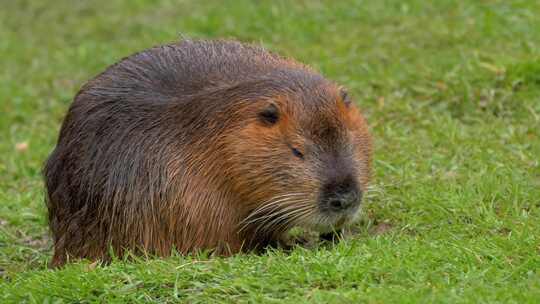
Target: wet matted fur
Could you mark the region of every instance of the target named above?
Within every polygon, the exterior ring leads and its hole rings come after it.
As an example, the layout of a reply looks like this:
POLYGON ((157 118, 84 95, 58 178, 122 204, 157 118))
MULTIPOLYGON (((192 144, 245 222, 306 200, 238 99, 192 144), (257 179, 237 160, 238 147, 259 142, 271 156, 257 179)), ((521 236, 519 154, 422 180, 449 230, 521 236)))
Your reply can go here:
POLYGON ((167 256, 173 249, 186 253, 199 249, 208 249, 224 255, 263 247, 275 241, 284 232, 297 225, 325 231, 352 222, 358 212, 358 205, 342 202, 359 202, 370 176, 371 142, 364 119, 343 88, 325 78, 310 68, 293 60, 280 57, 259 47, 232 41, 186 40, 178 43, 151 48, 123 59, 83 86, 76 96, 64 120, 57 145, 44 168, 50 228, 54 239, 54 256, 51 265, 58 266, 73 258, 109 259, 109 248, 120 257, 126 249, 136 252, 167 256))

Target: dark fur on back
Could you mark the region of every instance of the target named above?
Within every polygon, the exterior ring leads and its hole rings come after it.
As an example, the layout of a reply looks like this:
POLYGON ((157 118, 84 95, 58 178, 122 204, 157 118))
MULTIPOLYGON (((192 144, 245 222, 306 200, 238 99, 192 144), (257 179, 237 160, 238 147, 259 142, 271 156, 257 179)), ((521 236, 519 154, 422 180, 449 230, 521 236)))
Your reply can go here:
POLYGON ((54 239, 55 252, 52 265, 62 265, 70 258, 108 259, 110 247, 119 256, 125 249, 167 256, 174 248, 184 253, 201 248, 214 249, 222 253, 235 252, 249 244, 262 243, 263 235, 256 242, 238 233, 237 225, 250 212, 232 203, 246 199, 239 187, 251 187, 246 184, 235 183, 234 152, 228 144, 229 134, 246 126, 246 108, 256 101, 285 93, 312 100, 313 112, 319 107, 316 100, 323 100, 317 88, 329 84, 326 80, 305 66, 270 53, 261 48, 228 41, 183 41, 179 43, 152 48, 123 59, 86 84, 76 96, 63 123, 57 145, 48 160, 44 170, 50 226, 54 239))

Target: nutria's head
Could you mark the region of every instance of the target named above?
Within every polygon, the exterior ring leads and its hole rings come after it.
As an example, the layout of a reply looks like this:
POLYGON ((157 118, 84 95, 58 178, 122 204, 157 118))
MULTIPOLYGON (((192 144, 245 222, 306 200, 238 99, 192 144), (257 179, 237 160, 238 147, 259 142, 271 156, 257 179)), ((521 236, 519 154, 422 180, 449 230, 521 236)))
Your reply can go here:
POLYGON ((282 232, 294 226, 301 226, 323 231, 337 229, 351 222, 357 217, 370 175, 371 142, 366 123, 352 99, 344 89, 318 76, 314 76, 298 85, 292 80, 287 89, 279 85, 264 96, 246 104, 242 111, 242 118, 234 132, 230 132, 229 141, 234 152, 225 158, 234 164, 230 179, 242 197, 239 207, 246 215, 242 223, 242 229, 249 227, 258 231, 282 232))

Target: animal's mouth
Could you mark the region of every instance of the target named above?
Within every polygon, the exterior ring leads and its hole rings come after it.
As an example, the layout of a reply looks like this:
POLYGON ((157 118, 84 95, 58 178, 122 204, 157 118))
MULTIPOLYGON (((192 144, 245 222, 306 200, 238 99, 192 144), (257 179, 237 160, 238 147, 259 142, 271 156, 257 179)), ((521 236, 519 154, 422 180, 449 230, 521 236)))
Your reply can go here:
POLYGON ((327 203, 321 204, 320 200, 307 197, 303 195, 283 195, 248 212, 248 216, 240 223, 240 231, 247 230, 253 230, 255 234, 262 232, 267 233, 284 232, 289 230, 294 227, 300 227, 322 233, 332 232, 340 229, 353 223, 358 217, 361 207, 360 200, 356 200, 344 207, 342 206, 334 207, 327 203))
POLYGON ((305 228, 312 229, 321 233, 326 233, 338 230, 351 224, 355 222, 359 216, 361 208, 358 207, 353 210, 346 212, 338 213, 334 213, 322 212, 314 216, 308 221, 300 224, 305 228))
POLYGON ((343 217, 337 221, 335 225, 335 228, 340 228, 348 221, 346 217, 343 217))

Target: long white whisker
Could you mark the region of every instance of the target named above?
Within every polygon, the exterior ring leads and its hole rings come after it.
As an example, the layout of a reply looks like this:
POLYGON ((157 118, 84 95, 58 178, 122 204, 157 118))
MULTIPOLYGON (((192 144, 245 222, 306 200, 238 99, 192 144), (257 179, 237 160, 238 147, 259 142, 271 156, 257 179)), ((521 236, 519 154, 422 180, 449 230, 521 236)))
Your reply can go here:
POLYGON ((250 213, 246 219, 250 219, 249 218, 257 215, 257 214, 265 212, 268 209, 279 207, 280 203, 284 202, 288 200, 292 199, 292 197, 284 197, 266 204, 254 210, 250 213))
POLYGON ((289 198, 287 199, 282 199, 272 203, 271 205, 265 206, 265 208, 261 208, 257 209, 256 210, 251 212, 250 215, 245 218, 244 221, 249 220, 253 217, 262 214, 268 214, 266 213, 276 210, 274 209, 278 209, 281 207, 289 205, 298 201, 304 200, 302 199, 295 199, 289 198))
POLYGON ((272 208, 278 208, 280 204, 286 201, 294 198, 298 196, 305 196, 305 194, 301 193, 291 193, 293 194, 275 196, 277 197, 276 198, 269 200, 264 203, 259 207, 252 211, 244 220, 244 221, 248 220, 253 217, 265 212, 272 208))
POLYGON ((288 217, 295 212, 299 212, 296 210, 307 208, 308 206, 304 204, 305 205, 300 205, 290 206, 287 208, 282 209, 277 212, 268 215, 268 216, 264 217, 264 221, 261 221, 259 225, 257 225, 255 232, 256 234, 260 230, 267 230, 272 226, 278 223, 283 219, 284 219, 288 217))
MULTIPOLYGON (((300 204, 291 207, 272 215, 272 219, 268 222, 264 222, 258 227, 256 231, 260 230, 260 229, 264 230, 268 230, 274 226, 280 225, 283 220, 294 217, 296 213, 297 213, 309 210, 313 208, 309 202, 310 201, 305 200, 298 203, 300 204)), ((289 220, 284 222, 291 222, 289 220)))
POLYGON ((288 198, 300 196, 304 196, 307 194, 303 193, 288 193, 286 194, 278 195, 271 198, 258 204, 260 207, 261 208, 265 207, 266 205, 271 204, 278 200, 282 198, 288 198))
POLYGON ((253 215, 253 213, 241 222, 242 226, 241 225, 240 231, 244 229, 249 225, 257 222, 262 221, 280 214, 281 213, 300 207, 300 206, 296 204, 305 201, 305 199, 298 199, 294 200, 282 201, 288 203, 286 204, 283 203, 279 205, 275 205, 272 210, 265 210, 265 212, 260 211, 253 215), (254 218, 252 218, 256 215, 260 215, 254 218))
POLYGON ((291 224, 295 223, 298 219, 305 216, 305 215, 312 214, 315 208, 311 207, 313 206, 308 206, 308 208, 304 208, 301 210, 296 210, 296 212, 291 214, 290 215, 287 219, 287 221, 285 221, 280 224, 276 225, 275 230, 282 231, 292 228, 291 224))

